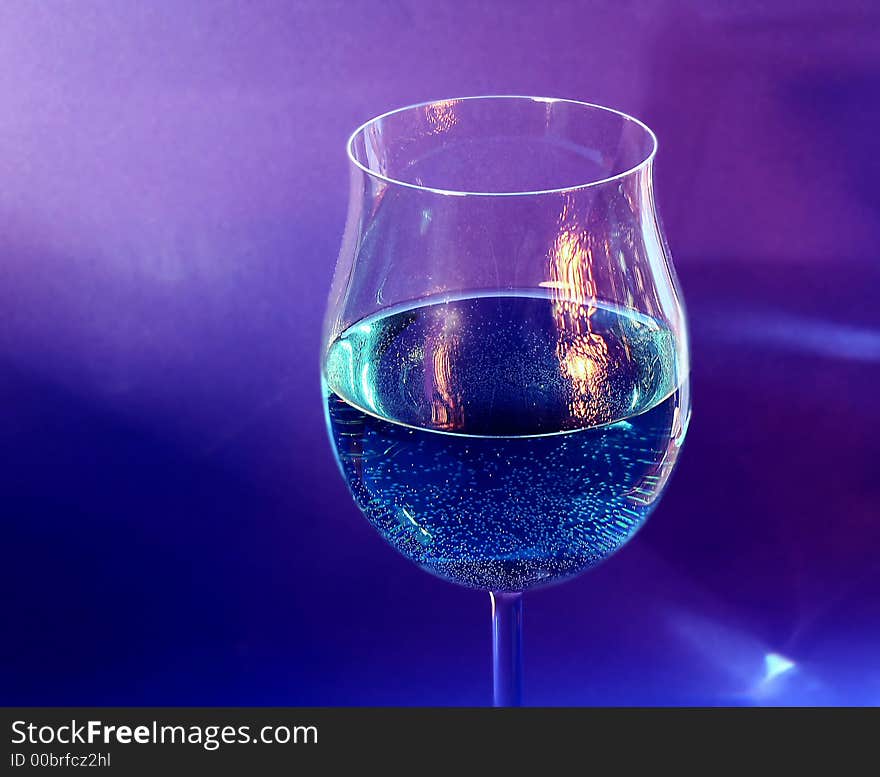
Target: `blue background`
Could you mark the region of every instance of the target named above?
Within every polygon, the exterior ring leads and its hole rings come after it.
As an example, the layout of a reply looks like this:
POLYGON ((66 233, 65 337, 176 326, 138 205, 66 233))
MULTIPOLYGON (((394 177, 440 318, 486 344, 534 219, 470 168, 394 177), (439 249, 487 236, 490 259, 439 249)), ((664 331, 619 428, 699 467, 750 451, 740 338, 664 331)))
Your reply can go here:
POLYGON ((638 115, 659 133, 656 192, 689 307, 693 344, 694 416, 688 441, 667 495, 641 535, 608 564, 570 583, 527 596, 526 701, 533 704, 880 704, 880 435, 880 267, 876 248, 880 231, 880 55, 877 5, 871 2, 639 1, 597 2, 333 2, 34 2, 6 0, 0 7, 0 503, 3 523, 0 702, 11 704, 485 704, 490 699, 488 597, 435 580, 394 554, 359 516, 338 475, 325 436, 318 377, 320 323, 345 216, 348 177, 343 144, 353 126, 389 108, 426 99, 484 93, 539 94, 599 102, 638 115))

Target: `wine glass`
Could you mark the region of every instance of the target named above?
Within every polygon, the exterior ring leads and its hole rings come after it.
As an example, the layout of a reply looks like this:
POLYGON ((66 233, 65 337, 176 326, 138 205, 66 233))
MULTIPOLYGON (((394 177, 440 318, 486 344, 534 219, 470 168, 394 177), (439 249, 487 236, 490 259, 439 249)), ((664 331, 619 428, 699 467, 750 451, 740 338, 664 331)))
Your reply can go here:
POLYGON ((656 136, 637 119, 606 107, 570 100, 515 96, 487 96, 433 101, 392 111, 366 122, 350 137, 351 187, 347 222, 329 299, 323 339, 322 379, 329 433, 342 474, 365 517, 392 546, 428 572, 452 582, 490 592, 492 603, 495 705, 520 704, 522 591, 562 581, 593 567, 621 548, 644 523, 666 486, 687 430, 690 412, 687 332, 681 296, 655 207, 651 180, 656 136))

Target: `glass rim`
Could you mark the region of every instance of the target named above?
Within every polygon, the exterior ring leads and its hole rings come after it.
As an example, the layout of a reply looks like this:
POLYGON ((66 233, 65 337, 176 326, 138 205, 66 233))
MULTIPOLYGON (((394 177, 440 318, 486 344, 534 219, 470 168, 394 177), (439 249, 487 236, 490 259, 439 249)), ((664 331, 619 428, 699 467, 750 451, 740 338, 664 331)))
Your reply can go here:
POLYGON ((389 110, 365 121, 352 132, 346 143, 346 149, 349 160, 357 168, 370 177, 388 184, 440 195, 455 196, 502 197, 519 197, 568 193, 592 188, 629 177, 650 165, 656 155, 658 147, 658 138, 652 129, 639 119, 622 111, 599 104, 567 98, 548 97, 514 94, 491 94, 428 100, 389 110), (357 159, 354 150, 355 141, 372 125, 390 116, 441 103, 486 100, 518 100, 542 103, 567 103, 616 115, 637 126, 647 134, 651 143, 650 151, 636 164, 621 172, 603 178, 567 186, 535 190, 494 192, 448 189, 421 185, 391 177, 377 171, 357 159))

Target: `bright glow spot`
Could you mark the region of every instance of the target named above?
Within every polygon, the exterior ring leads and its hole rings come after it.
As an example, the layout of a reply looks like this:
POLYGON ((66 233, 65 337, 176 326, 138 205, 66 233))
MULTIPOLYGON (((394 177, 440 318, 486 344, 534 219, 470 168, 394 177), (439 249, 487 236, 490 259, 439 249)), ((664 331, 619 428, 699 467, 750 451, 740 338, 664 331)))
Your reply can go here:
POLYGON ((573 353, 568 356, 566 365, 568 373, 579 382, 584 382, 593 363, 580 354, 573 353))
POLYGON ((339 343, 341 348, 344 348, 347 354, 348 364, 349 387, 351 392, 354 393, 355 389, 354 382, 354 366, 353 349, 350 343, 344 340, 339 343))
POLYGON ((412 526, 418 531, 420 536, 418 538, 419 542, 424 545, 430 543, 432 539, 432 537, 430 533, 417 523, 413 517, 405 507, 401 507, 401 511, 412 526))
POLYGON ((370 334, 372 330, 370 325, 366 324, 362 324, 357 327, 357 331, 358 331, 364 334, 370 334))
POLYGON ((769 653, 765 655, 765 675, 762 682, 766 683, 796 667, 796 663, 778 653, 769 653))
POLYGON ((675 436, 674 441, 677 447, 682 447, 688 429, 691 413, 690 409, 686 410, 687 414, 683 418, 680 410, 677 406, 674 411, 673 423, 672 428, 672 432, 675 436))
POLYGON ((365 364, 361 374, 361 383, 364 399, 371 409, 378 412, 375 402, 375 398, 373 389, 369 381, 369 364, 365 364))
POLYGON ((638 388, 636 388, 633 393, 633 396, 631 402, 630 409, 634 410, 637 406, 640 397, 640 393, 638 388))

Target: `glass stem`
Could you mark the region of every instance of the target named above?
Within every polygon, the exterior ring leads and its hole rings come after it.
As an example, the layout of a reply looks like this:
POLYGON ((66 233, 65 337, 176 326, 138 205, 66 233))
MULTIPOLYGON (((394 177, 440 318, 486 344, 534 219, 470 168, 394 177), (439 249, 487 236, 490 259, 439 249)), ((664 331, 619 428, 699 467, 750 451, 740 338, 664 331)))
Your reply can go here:
POLYGON ((491 592, 492 614, 493 662, 494 707, 521 707, 522 687, 522 593, 491 592))

